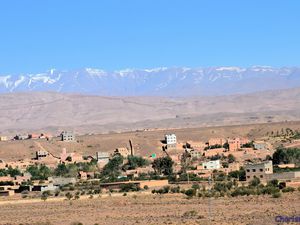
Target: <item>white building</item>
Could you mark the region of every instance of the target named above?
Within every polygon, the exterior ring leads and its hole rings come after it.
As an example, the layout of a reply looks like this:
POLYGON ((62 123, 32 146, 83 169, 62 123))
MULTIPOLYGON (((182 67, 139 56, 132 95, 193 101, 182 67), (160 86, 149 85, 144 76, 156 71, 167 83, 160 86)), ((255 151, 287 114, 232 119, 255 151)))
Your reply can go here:
POLYGON ((73 141, 75 140, 75 136, 73 132, 65 131, 63 131, 60 136, 61 136, 61 141, 73 141))
POLYGON ((204 169, 213 170, 222 168, 221 167, 221 165, 220 160, 213 160, 215 161, 211 161, 205 162, 202 164, 203 168, 204 169))
POLYGON ((166 134, 165 137, 166 144, 169 145, 176 144, 177 143, 176 136, 175 134, 166 134))

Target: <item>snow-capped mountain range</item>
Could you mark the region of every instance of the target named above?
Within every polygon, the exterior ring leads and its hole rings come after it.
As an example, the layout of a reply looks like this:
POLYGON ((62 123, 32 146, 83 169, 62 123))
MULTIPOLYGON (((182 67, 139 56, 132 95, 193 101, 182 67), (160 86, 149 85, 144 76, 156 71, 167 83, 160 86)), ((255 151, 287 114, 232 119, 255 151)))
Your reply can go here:
POLYGON ((169 68, 163 67, 151 69, 129 69, 111 72, 98 69, 90 68, 69 71, 52 69, 43 73, 34 74, 6 75, 0 75, 0 93, 39 91, 37 92, 50 91, 65 93, 77 93, 108 96, 175 96, 204 95, 213 96, 218 95, 239 94, 270 90, 284 89, 300 87, 300 67, 290 67, 276 68, 265 66, 254 66, 249 68, 233 67, 185 68, 187 67, 173 68, 169 68))

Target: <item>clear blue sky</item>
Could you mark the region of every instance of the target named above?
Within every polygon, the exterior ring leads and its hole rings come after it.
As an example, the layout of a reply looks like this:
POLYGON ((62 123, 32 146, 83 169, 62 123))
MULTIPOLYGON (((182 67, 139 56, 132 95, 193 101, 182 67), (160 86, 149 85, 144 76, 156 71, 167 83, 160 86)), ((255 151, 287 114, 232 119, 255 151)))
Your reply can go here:
POLYGON ((163 66, 189 66, 187 67, 268 65, 277 67, 284 66, 299 66, 300 60, 300 1, 295 0, 169 0, 19 0, 2 0, 0 4, 0 73, 41 72, 51 68, 66 69, 76 69, 86 67, 93 67, 108 70, 116 70, 126 68, 147 68, 163 66))

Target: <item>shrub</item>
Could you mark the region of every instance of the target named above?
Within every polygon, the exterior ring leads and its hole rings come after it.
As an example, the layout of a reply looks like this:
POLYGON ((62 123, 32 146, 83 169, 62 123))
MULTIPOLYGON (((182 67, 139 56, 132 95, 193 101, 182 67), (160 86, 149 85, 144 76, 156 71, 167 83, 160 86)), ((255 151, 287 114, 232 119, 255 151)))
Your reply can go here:
POLYGON ((80 195, 75 195, 74 199, 76 200, 80 199, 80 195))
POLYGON ((164 186, 163 189, 163 193, 169 193, 170 191, 170 186, 164 186))
POLYGON ((249 186, 256 187, 261 183, 259 178, 255 177, 249 182, 249 186))
POLYGON ((65 196, 66 196, 68 200, 71 200, 73 196, 70 192, 67 192, 65 196))
POLYGON ((247 196, 251 195, 255 195, 257 192, 255 191, 257 190, 249 187, 239 187, 237 188, 232 192, 231 191, 231 196, 234 197, 239 196, 243 196, 247 195, 247 196))
POLYGON ((190 210, 192 211, 188 211, 183 214, 182 217, 187 218, 192 218, 197 216, 199 214, 194 210, 190 210))
POLYGON ((187 197, 192 197, 196 195, 196 190, 192 188, 193 189, 189 189, 185 191, 185 195, 189 196, 187 197))
POLYGON ((273 198, 277 198, 281 197, 281 193, 279 192, 275 192, 277 193, 273 193, 272 196, 273 198))
POLYGON ((199 190, 200 189, 200 185, 196 183, 192 185, 192 189, 199 190))
POLYGON ((280 191, 278 188, 271 186, 267 186, 265 187, 264 187, 260 189, 262 194, 267 194, 271 195, 280 191))
POLYGON ((101 192, 101 190, 99 189, 95 189, 94 192, 94 194, 100 194, 101 192))
POLYGON ((128 183, 120 185, 121 190, 122 192, 135 191, 139 191, 140 189, 138 186, 132 183, 128 183))
POLYGON ((267 185, 268 186, 278 187, 279 181, 276 179, 272 179, 274 180, 269 181, 267 185))
POLYGON ((178 187, 173 187, 170 189, 171 193, 180 193, 180 186, 176 186, 178 187))
POLYGON ((144 187, 145 190, 148 190, 149 188, 146 184, 144 187))
POLYGON ((282 189, 282 192, 285 193, 290 192, 294 192, 295 190, 295 188, 291 187, 286 187, 282 189))

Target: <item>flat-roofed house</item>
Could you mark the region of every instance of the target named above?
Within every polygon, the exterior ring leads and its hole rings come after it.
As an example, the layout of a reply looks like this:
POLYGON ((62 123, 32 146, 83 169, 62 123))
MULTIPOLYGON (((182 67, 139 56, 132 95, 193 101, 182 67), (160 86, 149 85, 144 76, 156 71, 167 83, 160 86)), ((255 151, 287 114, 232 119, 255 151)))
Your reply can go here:
POLYGON ((227 141, 223 138, 210 138, 208 142, 209 146, 213 146, 218 145, 223 146, 226 142, 227 141))
POLYGON ((0 136, 0 141, 7 141, 9 139, 5 136, 0 136))
POLYGON ((167 144, 167 148, 176 148, 177 140, 177 138, 175 134, 166 134, 165 137, 165 143, 167 144))
POLYGON ((36 159, 38 160, 46 158, 48 155, 49 157, 49 152, 48 152, 44 150, 40 150, 36 151, 36 159))
POLYGON ((272 161, 265 161, 267 162, 263 162, 254 164, 247 164, 245 165, 246 177, 246 181, 249 181, 256 177, 265 182, 268 180, 268 176, 269 174, 273 174, 273 166, 272 161))
POLYGON ((210 170, 220 169, 221 167, 221 165, 220 160, 214 160, 210 161, 202 163, 202 165, 203 169, 210 170))
POLYGON ((109 161, 110 157, 110 154, 107 152, 97 152, 96 155, 97 162, 100 166, 101 167, 105 166, 109 161))
POLYGON ((131 153, 129 149, 125 147, 120 147, 116 149, 114 153, 115 155, 119 155, 125 158, 129 156, 131 153))
POLYGON ((71 141, 75 141, 75 136, 73 132, 69 131, 64 131, 60 134, 61 140, 62 141, 67 141, 65 142, 71 141))

